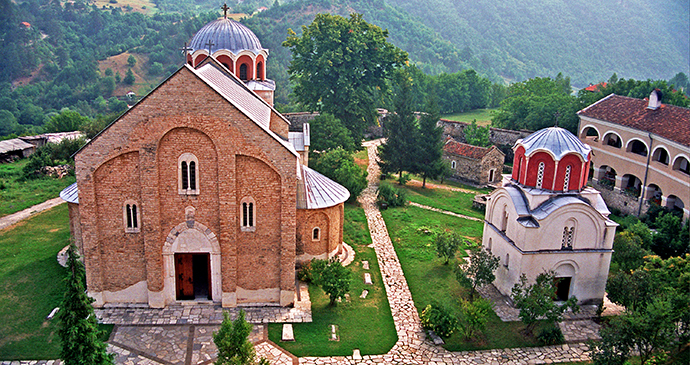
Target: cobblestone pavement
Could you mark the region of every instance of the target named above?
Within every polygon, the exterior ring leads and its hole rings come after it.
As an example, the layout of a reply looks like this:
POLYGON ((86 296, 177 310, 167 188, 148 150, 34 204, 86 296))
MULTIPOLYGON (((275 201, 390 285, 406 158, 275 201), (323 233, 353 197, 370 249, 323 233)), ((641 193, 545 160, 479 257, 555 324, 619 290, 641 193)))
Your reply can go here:
POLYGON ((95 313, 101 323, 123 325, 168 325, 175 324, 179 325, 192 324, 220 324, 223 319, 223 311, 228 312, 233 319, 242 308, 245 312, 247 321, 253 323, 292 323, 311 322, 311 315, 310 306, 297 305, 293 308, 279 307, 257 307, 223 308, 218 304, 208 303, 210 304, 182 305, 171 305, 163 309, 156 309, 145 306, 134 305, 127 307, 119 306, 107 307, 95 309, 95 313))

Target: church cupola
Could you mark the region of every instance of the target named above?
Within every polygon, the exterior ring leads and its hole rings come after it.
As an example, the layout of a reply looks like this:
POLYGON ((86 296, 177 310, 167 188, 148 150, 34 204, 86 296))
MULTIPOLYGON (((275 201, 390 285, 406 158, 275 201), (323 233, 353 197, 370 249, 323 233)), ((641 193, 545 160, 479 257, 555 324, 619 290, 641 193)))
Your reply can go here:
POLYGON ((581 191, 587 184, 591 157, 591 147, 582 143, 577 137, 567 130, 557 127, 551 127, 536 132, 523 139, 517 141, 513 149, 514 153, 512 180, 523 186, 552 191, 581 191))

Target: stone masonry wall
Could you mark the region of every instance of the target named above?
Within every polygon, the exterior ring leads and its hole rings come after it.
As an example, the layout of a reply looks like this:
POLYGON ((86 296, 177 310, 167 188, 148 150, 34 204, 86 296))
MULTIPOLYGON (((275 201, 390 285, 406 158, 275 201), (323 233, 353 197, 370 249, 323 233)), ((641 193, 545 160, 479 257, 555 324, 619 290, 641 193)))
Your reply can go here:
MULTIPOLYGON (((506 145, 513 146, 518 139, 525 138, 533 132, 525 130, 516 131, 490 127, 490 140, 492 144, 499 145, 506 145)), ((470 124, 464 122, 452 121, 444 119, 440 119, 437 124, 439 127, 443 128, 443 133, 444 137, 452 137, 461 142, 466 142, 464 134, 464 129, 470 124)))

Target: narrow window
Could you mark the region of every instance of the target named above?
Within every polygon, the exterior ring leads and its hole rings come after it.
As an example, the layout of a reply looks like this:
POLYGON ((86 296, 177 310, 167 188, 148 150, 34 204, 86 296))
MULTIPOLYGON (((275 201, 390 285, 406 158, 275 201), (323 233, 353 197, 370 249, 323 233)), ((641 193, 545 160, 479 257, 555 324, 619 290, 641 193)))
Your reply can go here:
POLYGON ((317 227, 313 229, 313 233, 312 238, 315 242, 316 241, 320 239, 320 229, 317 227))
POLYGON ((456 168, 456 161, 453 160, 451 163, 451 168, 454 169, 456 168))
POLYGON ((242 64, 240 67, 240 79, 244 81, 248 80, 247 73, 247 64, 242 64))
POLYGON ((571 172, 572 165, 568 165, 566 168, 565 174, 564 181, 563 191, 568 191, 569 189, 569 183, 571 172))
POLYGON ((182 161, 181 164, 181 169, 182 189, 186 190, 187 189, 189 188, 189 173, 187 161, 182 161))
POLYGON ((134 233, 139 232, 139 227, 138 220, 139 222, 137 204, 133 200, 129 200, 124 203, 123 209, 123 217, 125 232, 130 233, 134 233))
POLYGON ((488 252, 490 252, 491 254, 492 250, 492 238, 489 238, 488 245, 488 252))
POLYGON ((240 227, 242 231, 255 231, 255 203, 252 198, 242 198, 240 205, 240 217, 241 227, 240 227))
POLYGON ((178 193, 185 195, 199 195, 198 185, 199 186, 198 178, 199 174, 198 167, 199 169, 198 159, 192 153, 183 153, 178 159, 178 193))
POLYGON ((506 254, 506 258, 504 266, 507 268, 509 267, 509 254, 506 254))
POLYGON ((189 162, 189 186, 191 190, 196 190, 196 164, 194 161, 190 161, 192 162, 189 162))
POLYGON ((545 166, 544 162, 540 162, 539 165, 538 170, 538 174, 537 179, 536 188, 542 188, 544 173, 545 166))
POLYGON ((562 245, 561 249, 564 250, 571 250, 573 249, 573 245, 574 227, 570 227, 566 226, 564 228, 562 240, 562 245))

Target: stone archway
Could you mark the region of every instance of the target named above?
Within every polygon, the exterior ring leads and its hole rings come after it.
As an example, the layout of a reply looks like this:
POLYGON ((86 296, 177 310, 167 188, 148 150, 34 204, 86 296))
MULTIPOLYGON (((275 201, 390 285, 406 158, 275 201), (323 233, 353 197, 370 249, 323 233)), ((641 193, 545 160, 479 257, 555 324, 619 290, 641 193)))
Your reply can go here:
MULTIPOLYGON (((165 280, 164 281, 164 290, 167 304, 177 300, 176 289, 176 277, 175 254, 209 254, 209 269, 211 298, 215 302, 221 302, 221 268, 220 247, 216 236, 211 230, 201 223, 195 222, 193 218, 179 224, 171 230, 166 239, 162 252, 164 263, 165 280)), ((188 217, 190 216, 188 207, 188 217)))

